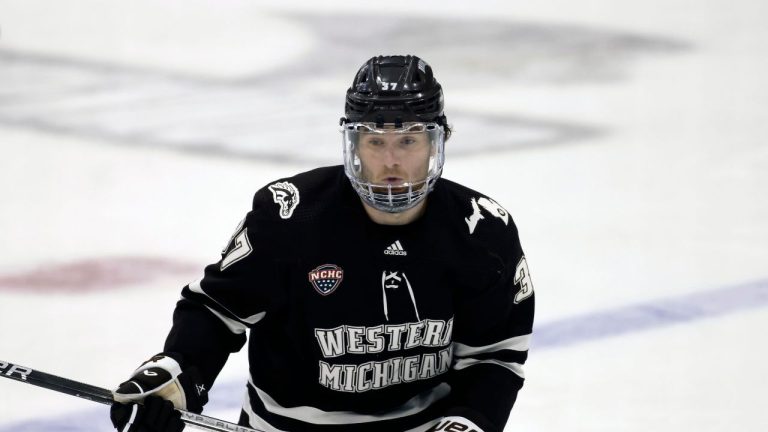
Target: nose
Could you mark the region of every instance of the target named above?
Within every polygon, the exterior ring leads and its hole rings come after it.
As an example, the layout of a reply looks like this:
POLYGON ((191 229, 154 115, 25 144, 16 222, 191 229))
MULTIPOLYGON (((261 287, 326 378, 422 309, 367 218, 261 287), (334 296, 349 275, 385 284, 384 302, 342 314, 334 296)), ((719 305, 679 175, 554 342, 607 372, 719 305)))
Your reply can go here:
POLYGON ((385 146, 382 157, 384 164, 389 168, 399 166, 400 159, 400 155, 396 145, 389 143, 385 146))

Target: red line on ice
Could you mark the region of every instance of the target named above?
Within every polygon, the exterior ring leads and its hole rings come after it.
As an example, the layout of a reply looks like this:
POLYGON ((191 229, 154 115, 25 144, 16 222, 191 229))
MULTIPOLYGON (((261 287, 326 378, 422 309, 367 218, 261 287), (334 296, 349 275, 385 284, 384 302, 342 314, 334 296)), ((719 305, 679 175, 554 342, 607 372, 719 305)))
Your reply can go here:
POLYGON ((42 265, 35 269, 13 274, 0 274, 0 290, 8 290, 32 292, 58 292, 91 291, 119 288, 131 285, 145 283, 161 277, 176 275, 190 277, 197 273, 201 273, 202 266, 185 262, 176 261, 164 258, 135 256, 112 257, 88 259, 66 263, 42 265))

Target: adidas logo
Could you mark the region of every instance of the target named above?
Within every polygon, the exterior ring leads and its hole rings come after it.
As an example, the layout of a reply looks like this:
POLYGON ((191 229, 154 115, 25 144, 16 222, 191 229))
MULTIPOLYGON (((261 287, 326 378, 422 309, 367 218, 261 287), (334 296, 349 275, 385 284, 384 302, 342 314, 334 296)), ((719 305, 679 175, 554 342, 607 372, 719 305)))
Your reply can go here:
POLYGON ((393 243, 393 244, 389 246, 384 250, 384 254, 389 255, 407 256, 407 253, 403 248, 399 240, 398 240, 393 243))

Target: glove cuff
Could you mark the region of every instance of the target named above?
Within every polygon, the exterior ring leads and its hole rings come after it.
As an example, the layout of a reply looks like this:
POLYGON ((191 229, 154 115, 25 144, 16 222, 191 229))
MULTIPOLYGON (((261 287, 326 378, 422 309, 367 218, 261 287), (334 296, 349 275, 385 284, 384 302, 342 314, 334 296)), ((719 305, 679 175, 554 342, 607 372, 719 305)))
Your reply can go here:
POLYGON ((208 390, 202 379, 201 375, 196 367, 193 366, 188 368, 176 378, 175 382, 179 385, 181 393, 184 395, 185 403, 185 410, 196 413, 201 413, 204 405, 208 402, 208 390))

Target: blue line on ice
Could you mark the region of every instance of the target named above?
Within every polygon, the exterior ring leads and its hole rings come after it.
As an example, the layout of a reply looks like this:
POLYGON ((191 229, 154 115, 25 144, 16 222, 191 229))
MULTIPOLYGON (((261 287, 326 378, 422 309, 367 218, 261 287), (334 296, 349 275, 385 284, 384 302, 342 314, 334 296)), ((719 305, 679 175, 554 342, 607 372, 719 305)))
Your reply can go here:
POLYGON ((590 341, 700 320, 765 306, 768 302, 768 279, 711 290, 696 292, 687 295, 662 299, 576 316, 534 326, 534 335, 532 341, 532 350, 558 348, 590 341))
MULTIPOLYGON (((558 348, 644 331, 735 313, 768 305, 768 279, 753 282, 642 303, 571 317, 535 326, 532 350, 558 348)), ((74 432, 113 431, 108 415, 108 406, 100 408, 62 416, 30 420, 0 427, 0 432, 74 432)), ((210 408, 218 410, 236 410, 240 406, 245 384, 244 383, 226 382, 217 384, 212 391, 210 408)))

